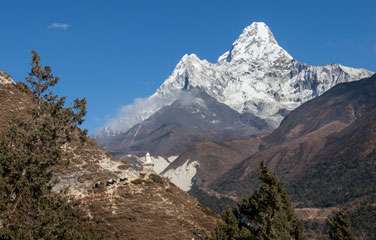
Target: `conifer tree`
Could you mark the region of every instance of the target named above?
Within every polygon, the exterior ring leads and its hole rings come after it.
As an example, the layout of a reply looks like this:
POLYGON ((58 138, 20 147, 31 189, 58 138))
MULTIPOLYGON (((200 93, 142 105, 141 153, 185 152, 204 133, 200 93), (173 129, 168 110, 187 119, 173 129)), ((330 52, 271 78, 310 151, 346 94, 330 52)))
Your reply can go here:
POLYGON ((357 239, 351 228, 351 225, 350 220, 346 212, 342 209, 336 213, 328 219, 329 231, 329 236, 331 240, 357 240, 357 239))
POLYGON ((80 216, 80 211, 76 208, 63 197, 52 192, 52 169, 65 161, 63 146, 74 141, 81 142, 86 139, 86 133, 79 130, 78 126, 83 122, 86 111, 86 99, 76 99, 72 107, 66 107, 65 98, 55 95, 52 88, 57 84, 59 79, 53 75, 50 67, 41 67, 39 55, 32 51, 32 69, 26 80, 26 84, 19 84, 18 88, 31 96, 30 112, 20 118, 14 118, 8 130, 0 138, 0 239, 98 239, 91 225, 80 216))
POLYGON ((222 215, 223 223, 218 226, 217 227, 214 234, 215 235, 214 239, 217 240, 252 240, 254 239, 248 229, 243 227, 240 223, 239 214, 237 210, 238 209, 227 209, 222 215))
POLYGON ((242 201, 239 206, 239 210, 244 223, 257 240, 298 240, 303 239, 303 229, 302 225, 294 214, 294 211, 287 193, 284 189, 282 185, 274 175, 270 173, 266 166, 261 162, 259 180, 260 178, 261 185, 258 191, 249 198, 242 201))
POLYGON ((215 233, 215 239, 228 240, 226 239, 237 240, 253 239, 258 240, 300 240, 304 239, 303 234, 303 226, 297 218, 295 214, 287 193, 284 189, 282 185, 274 175, 269 172, 266 166, 262 163, 260 167, 259 177, 261 184, 259 189, 250 197, 241 201, 233 211, 225 214, 224 223, 218 227, 215 233))

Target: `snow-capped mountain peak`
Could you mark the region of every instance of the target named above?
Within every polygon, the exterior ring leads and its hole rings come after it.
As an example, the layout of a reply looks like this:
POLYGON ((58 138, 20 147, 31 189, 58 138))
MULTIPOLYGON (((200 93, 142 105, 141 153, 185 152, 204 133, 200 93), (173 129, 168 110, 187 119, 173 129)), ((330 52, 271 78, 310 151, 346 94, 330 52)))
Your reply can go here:
POLYGON ((219 63, 230 62, 252 62, 256 63, 260 61, 271 64, 280 59, 283 58, 287 60, 291 60, 293 59, 290 54, 281 47, 280 47, 273 34, 269 27, 265 23, 261 22, 254 22, 243 30, 243 31, 237 40, 233 44, 231 50, 224 53, 218 60, 219 63))
POLYGON ((233 44, 231 49, 223 54, 216 63, 211 63, 198 57, 194 54, 187 54, 183 56, 171 74, 152 96, 125 107, 123 109, 119 116, 111 120, 107 125, 106 131, 119 132, 124 132, 136 124, 146 119, 163 107, 171 104, 181 96, 180 92, 197 86, 218 101, 227 105, 240 113, 250 113, 268 122, 270 126, 277 127, 287 113, 307 101, 320 95, 338 83, 352 81, 371 76, 373 72, 363 69, 357 69, 337 64, 314 66, 298 62, 285 50, 279 45, 270 29, 265 23, 256 22, 245 28, 233 44))
POLYGON ((199 57, 195 54, 185 54, 181 59, 177 65, 173 74, 186 77, 188 75, 193 73, 201 68, 203 60, 207 63, 208 62, 204 60, 199 59, 199 57))
POLYGON ((245 28, 236 43, 243 39, 249 40, 253 38, 255 41, 268 42, 275 44, 277 44, 277 42, 273 35, 273 34, 268 26, 263 22, 253 22, 253 23, 245 28))

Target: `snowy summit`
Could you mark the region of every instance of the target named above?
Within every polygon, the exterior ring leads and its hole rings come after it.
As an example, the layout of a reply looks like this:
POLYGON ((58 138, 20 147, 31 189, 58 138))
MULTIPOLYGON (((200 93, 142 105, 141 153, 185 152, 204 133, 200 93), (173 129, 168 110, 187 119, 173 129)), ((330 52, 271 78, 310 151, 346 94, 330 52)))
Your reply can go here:
POLYGON ((217 63, 211 63, 198 57, 194 54, 184 55, 171 74, 153 95, 141 103, 139 102, 134 105, 127 106, 123 114, 109 122, 102 134, 114 134, 124 132, 136 124, 146 119, 163 107, 172 103, 180 96, 180 92, 195 87, 199 87, 220 102, 225 104, 240 113, 249 112, 265 120, 273 127, 277 127, 287 113, 307 101, 320 95, 338 83, 352 81, 371 76, 373 72, 363 69, 357 69, 336 64, 332 64, 320 66, 314 66, 298 62, 286 51, 278 43, 269 27, 264 22, 255 22, 245 28, 229 50, 220 56, 217 63))
POLYGON ((226 52, 221 56, 219 57, 218 62, 222 63, 225 62, 237 62, 244 61, 249 62, 272 63, 279 60, 281 58, 285 58, 291 60, 292 58, 284 49, 279 46, 270 29, 265 23, 261 22, 254 22, 249 26, 244 29, 242 34, 239 37, 233 44, 231 50, 226 52))

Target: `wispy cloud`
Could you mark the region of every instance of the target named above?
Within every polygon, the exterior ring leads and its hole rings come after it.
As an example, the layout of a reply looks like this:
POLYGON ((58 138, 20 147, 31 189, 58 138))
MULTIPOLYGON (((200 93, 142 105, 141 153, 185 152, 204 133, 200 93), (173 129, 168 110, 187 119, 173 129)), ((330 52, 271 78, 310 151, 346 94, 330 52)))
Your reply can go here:
POLYGON ((170 94, 162 96, 154 95, 150 97, 144 98, 140 98, 136 99, 133 103, 126 105, 122 106, 116 116, 112 117, 105 123, 104 127, 97 130, 96 135, 98 136, 105 135, 109 133, 114 133, 125 132, 132 127, 138 123, 141 122, 149 117, 158 110, 164 106, 168 105, 175 101, 176 99, 185 97, 185 101, 191 102, 191 100, 186 100, 188 96, 184 96, 182 92, 174 92, 170 94))
POLYGON ((67 30, 72 26, 66 23, 56 22, 54 22, 48 25, 48 29, 53 29, 62 30, 66 31, 67 30))

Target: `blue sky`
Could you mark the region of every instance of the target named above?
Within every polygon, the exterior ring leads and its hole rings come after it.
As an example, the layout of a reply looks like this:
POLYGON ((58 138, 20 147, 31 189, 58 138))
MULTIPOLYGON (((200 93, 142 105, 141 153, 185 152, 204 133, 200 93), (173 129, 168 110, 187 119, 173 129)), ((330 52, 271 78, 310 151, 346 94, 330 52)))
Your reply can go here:
POLYGON ((298 60, 307 63, 316 64, 339 63, 356 67, 362 67, 376 71, 376 0, 360 0, 354 1, 342 0, 290 1, 212 0, 192 0, 188 1, 168 0, 107 0, 21 1, 14 0, 1 2, 0 25, 1 29, 0 46, 0 69, 5 70, 18 80, 23 80, 29 70, 31 49, 37 50, 45 63, 53 67, 54 73, 62 78, 58 91, 72 99, 76 97, 87 97, 89 102, 89 112, 84 126, 92 132, 117 112, 120 107, 131 102, 136 98, 151 95, 169 74, 182 56, 186 53, 196 53, 199 57, 214 61, 228 49, 243 29, 253 21, 263 21, 267 23, 282 47, 298 60))

